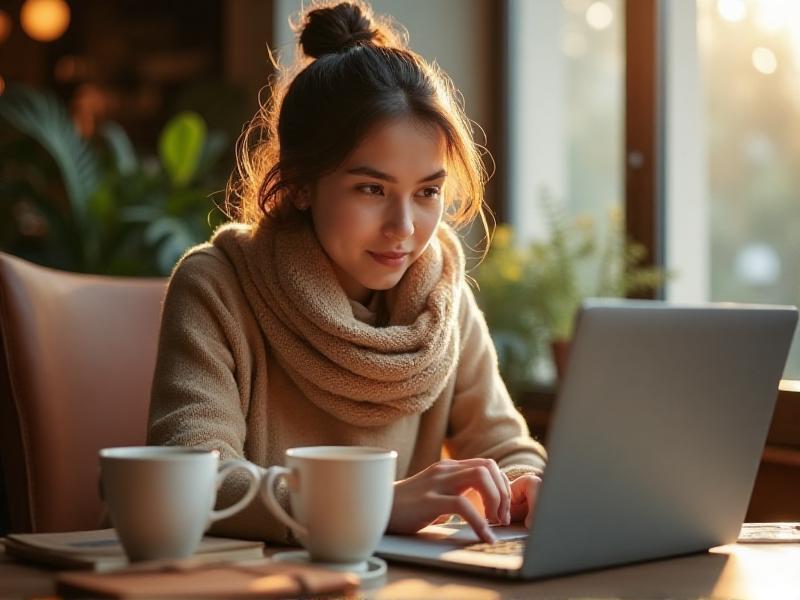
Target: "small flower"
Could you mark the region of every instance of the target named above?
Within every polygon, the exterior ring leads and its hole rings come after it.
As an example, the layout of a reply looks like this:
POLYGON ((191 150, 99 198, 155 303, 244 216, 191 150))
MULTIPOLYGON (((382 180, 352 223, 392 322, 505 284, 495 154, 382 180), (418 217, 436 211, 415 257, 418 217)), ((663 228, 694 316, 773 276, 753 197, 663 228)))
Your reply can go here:
POLYGON ((499 225, 496 229, 492 241, 493 245, 504 248, 511 245, 513 238, 513 232, 511 227, 507 225, 499 225))
POLYGON ((508 281, 517 282, 522 279, 523 271, 521 264, 515 261, 506 261, 500 264, 500 273, 502 277, 508 281))

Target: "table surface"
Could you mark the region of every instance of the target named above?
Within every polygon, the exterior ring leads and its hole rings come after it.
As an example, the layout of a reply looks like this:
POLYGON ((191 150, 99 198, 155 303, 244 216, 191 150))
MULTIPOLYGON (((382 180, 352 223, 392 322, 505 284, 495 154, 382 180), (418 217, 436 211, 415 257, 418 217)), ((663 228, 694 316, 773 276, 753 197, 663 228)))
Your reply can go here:
MULTIPOLYGON (((473 600, 495 598, 617 598, 720 598, 742 600, 764 600, 800 599, 800 544, 732 544, 713 549, 709 552, 537 581, 520 582, 391 563, 384 584, 363 591, 358 597, 367 600, 393 600, 416 598, 473 600)), ((55 571, 17 562, 4 555, 0 549, 0 598, 13 597, 55 596, 55 571)))

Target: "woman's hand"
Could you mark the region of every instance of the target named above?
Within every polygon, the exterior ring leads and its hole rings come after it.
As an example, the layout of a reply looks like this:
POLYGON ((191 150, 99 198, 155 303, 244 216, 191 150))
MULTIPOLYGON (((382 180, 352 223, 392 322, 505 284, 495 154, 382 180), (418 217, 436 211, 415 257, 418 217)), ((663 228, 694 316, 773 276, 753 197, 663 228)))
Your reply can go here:
POLYGON ((542 481, 540 476, 533 474, 528 474, 520 476, 511 482, 511 522, 518 522, 524 521, 524 526, 530 527, 533 513, 533 509, 537 498, 540 485, 542 481))
MULTIPOLYGON (((506 525, 510 523, 513 516, 512 507, 512 488, 505 474, 500 470, 495 461, 490 459, 477 458, 464 460, 442 460, 411 477, 394 483, 394 500, 388 530, 394 533, 414 533, 433 522, 441 515, 458 514, 473 528, 481 540, 493 544, 496 539, 489 528, 487 520, 506 525), (482 515, 463 493, 471 489, 478 493, 483 504, 486 516, 482 515)), ((528 496, 518 491, 517 496, 526 500, 528 496)))

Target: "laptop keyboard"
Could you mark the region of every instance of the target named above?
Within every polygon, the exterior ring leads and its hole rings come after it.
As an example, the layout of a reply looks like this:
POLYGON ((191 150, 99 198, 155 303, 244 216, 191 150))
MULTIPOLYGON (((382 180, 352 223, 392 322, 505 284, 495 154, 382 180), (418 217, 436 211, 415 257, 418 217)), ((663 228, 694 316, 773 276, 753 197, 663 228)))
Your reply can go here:
POLYGON ((469 545, 462 549, 466 550, 490 554, 522 556, 525 548, 525 539, 500 540, 493 544, 485 543, 481 543, 469 545))

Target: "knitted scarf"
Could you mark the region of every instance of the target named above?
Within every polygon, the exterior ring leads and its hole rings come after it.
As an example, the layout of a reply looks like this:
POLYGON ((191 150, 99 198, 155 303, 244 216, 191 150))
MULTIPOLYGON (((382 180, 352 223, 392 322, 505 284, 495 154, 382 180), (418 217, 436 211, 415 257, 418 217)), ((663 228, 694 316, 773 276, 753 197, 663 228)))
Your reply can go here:
POLYGON ((228 255, 272 353, 301 392, 318 407, 342 421, 359 426, 382 426, 407 415, 418 414, 430 408, 445 386, 456 365, 459 345, 458 317, 465 260, 458 239, 451 228, 443 222, 426 250, 407 270, 398 284, 385 295, 389 321, 383 328, 367 324, 353 317, 353 308, 336 277, 330 261, 307 219, 288 223, 265 217, 255 228, 239 224, 224 225, 215 232, 212 243, 228 255))

